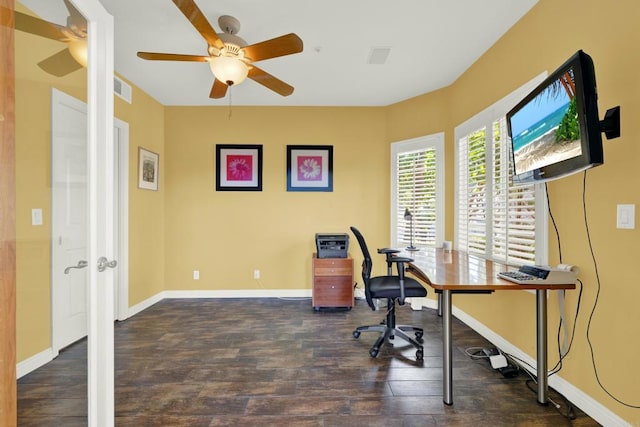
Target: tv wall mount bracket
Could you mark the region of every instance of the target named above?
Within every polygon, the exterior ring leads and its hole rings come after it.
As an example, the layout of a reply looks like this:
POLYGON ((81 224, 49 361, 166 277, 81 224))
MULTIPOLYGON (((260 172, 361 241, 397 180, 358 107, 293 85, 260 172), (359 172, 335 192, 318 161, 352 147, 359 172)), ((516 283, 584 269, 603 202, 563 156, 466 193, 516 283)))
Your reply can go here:
POLYGON ((616 106, 606 111, 604 119, 600 121, 600 129, 605 135, 608 140, 616 138, 620 136, 620 106, 616 106))

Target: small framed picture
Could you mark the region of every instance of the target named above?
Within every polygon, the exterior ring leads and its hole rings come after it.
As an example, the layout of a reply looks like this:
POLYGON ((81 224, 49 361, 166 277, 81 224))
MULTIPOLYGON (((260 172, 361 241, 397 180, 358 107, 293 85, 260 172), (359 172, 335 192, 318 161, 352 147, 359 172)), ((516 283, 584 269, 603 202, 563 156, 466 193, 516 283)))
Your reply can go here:
POLYGON ((262 150, 262 145, 217 144, 216 147, 216 191, 262 191, 262 167, 263 163, 262 150))
POLYGON ((287 145, 287 191, 302 191, 333 192, 333 146, 317 145, 287 145))
POLYGON ((159 165, 159 155, 140 146, 138 151, 139 157, 139 177, 138 188, 147 190, 158 191, 159 165))

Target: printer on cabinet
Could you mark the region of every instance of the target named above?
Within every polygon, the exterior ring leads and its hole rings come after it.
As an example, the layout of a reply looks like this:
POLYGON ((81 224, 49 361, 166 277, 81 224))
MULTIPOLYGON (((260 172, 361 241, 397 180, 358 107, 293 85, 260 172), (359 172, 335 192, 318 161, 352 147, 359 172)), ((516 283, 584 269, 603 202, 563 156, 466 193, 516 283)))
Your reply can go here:
POLYGON ((349 241, 349 237, 348 234, 340 233, 328 234, 330 233, 316 233, 315 238, 316 242, 317 256, 319 258, 347 258, 349 241))

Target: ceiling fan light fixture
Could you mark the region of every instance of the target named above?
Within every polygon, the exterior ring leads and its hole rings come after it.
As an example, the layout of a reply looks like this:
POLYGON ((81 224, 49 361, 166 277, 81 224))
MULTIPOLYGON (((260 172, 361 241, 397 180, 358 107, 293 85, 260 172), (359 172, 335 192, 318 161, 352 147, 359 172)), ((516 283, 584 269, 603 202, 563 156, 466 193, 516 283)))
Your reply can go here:
POLYGON ((68 43, 68 48, 71 55, 78 63, 84 67, 87 67, 88 59, 87 45, 87 41, 82 39, 76 39, 78 40, 73 40, 68 43))
POLYGON ((247 77, 249 69, 246 63, 236 57, 224 56, 225 55, 213 58, 210 61, 210 68, 216 79, 225 83, 230 86, 242 83, 247 77))

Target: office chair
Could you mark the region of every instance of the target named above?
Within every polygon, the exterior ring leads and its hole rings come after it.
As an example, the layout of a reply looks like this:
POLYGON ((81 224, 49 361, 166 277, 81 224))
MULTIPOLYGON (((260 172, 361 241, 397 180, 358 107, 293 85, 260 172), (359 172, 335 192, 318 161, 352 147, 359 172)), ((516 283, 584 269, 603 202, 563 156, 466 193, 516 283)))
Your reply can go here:
POLYGON ((416 348, 416 360, 423 360, 423 329, 406 325, 396 325, 395 312, 395 302, 404 305, 406 297, 424 297, 428 294, 426 290, 417 280, 405 276, 405 270, 404 263, 412 261, 411 258, 397 256, 398 250, 390 249, 379 249, 378 253, 385 255, 388 268, 386 276, 371 277, 372 267, 372 260, 364 238, 357 228, 352 226, 350 229, 358 241, 364 257, 362 265, 362 277, 364 282, 366 301, 372 310, 376 309, 374 300, 387 299, 387 311, 386 320, 377 325, 359 326, 353 332, 354 338, 358 339, 361 333, 372 331, 381 333, 369 352, 371 357, 376 357, 382 345, 397 336, 405 340, 416 348), (398 274, 392 276, 392 267, 395 263, 398 274), (410 332, 415 333, 415 340, 405 333, 410 332))

